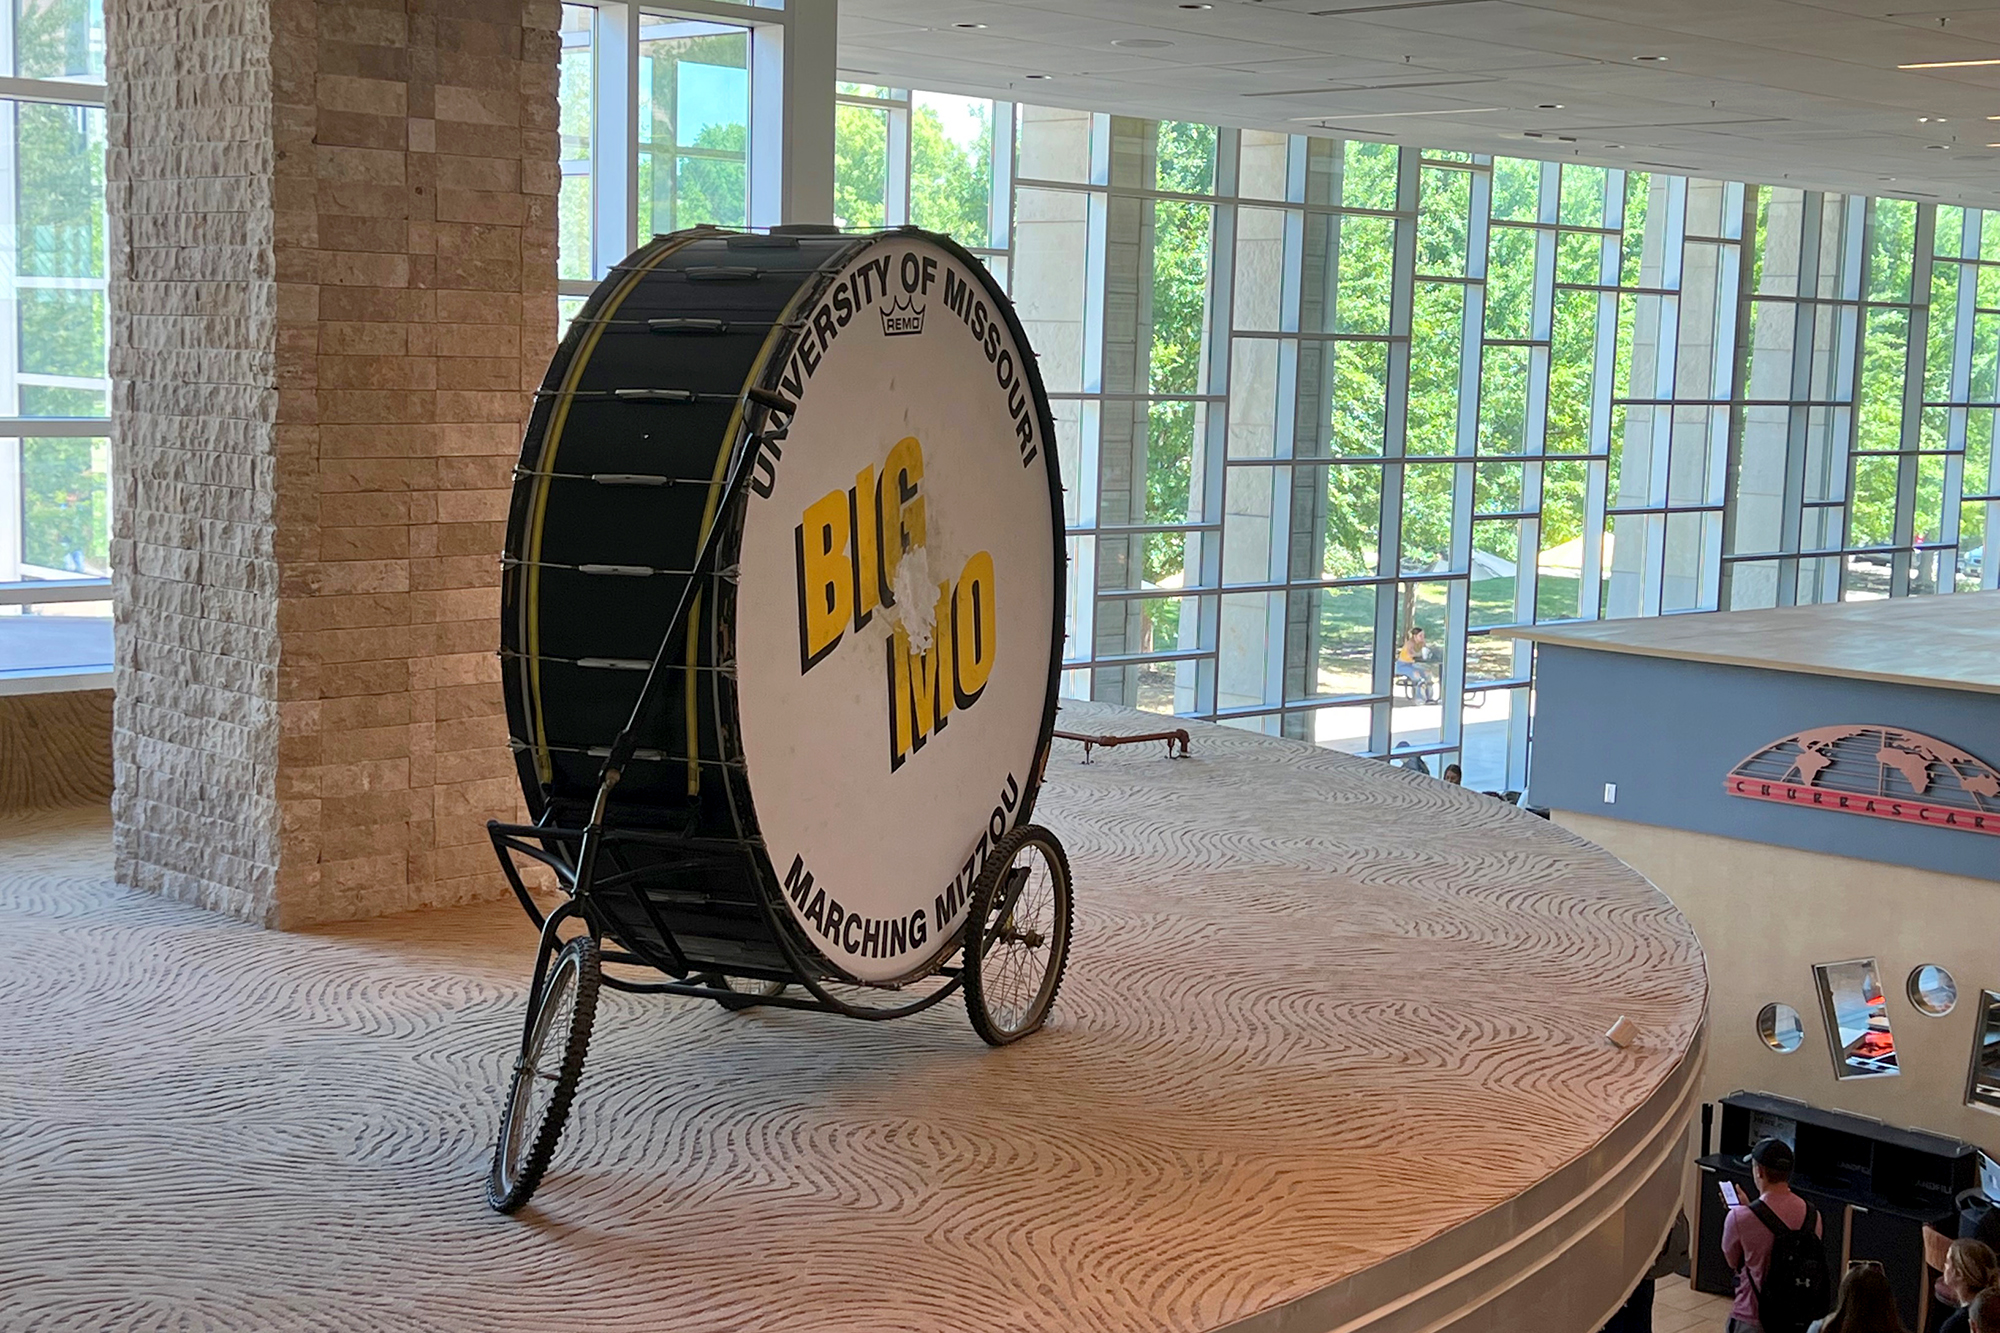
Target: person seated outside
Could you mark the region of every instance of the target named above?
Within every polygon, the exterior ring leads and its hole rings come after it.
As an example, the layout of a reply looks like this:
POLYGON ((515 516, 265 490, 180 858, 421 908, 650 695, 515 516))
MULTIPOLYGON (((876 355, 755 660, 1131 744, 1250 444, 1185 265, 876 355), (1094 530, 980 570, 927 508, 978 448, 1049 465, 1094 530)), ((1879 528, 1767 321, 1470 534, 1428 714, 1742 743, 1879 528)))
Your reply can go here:
POLYGON ((1952 1241, 1947 1252, 1942 1275, 1934 1286, 1939 1299, 1957 1308, 1939 1325, 1939 1333, 1970 1333, 1969 1307, 1976 1297, 2000 1285, 2000 1264, 1991 1248, 1978 1240, 1961 1238, 1952 1241))
MULTIPOLYGON (((1762 1333, 1758 1295, 1768 1276, 1776 1235, 1749 1205, 1731 1206, 1724 1221, 1721 1244, 1725 1260, 1736 1275, 1736 1289, 1727 1326, 1729 1333, 1762 1333)), ((1768 1138, 1758 1141, 1750 1155, 1750 1170, 1760 1201, 1786 1227, 1797 1230, 1811 1217, 1813 1235, 1824 1235, 1824 1219, 1788 1186, 1794 1163, 1793 1150, 1781 1140, 1768 1138)))
POLYGON ((1462 785, 1462 770, 1459 764, 1453 763, 1445 766, 1442 776, 1442 780, 1453 785, 1462 785))
POLYGON ((1397 655, 1394 670, 1396 676, 1412 680, 1422 703, 1431 704, 1438 702, 1436 688, 1428 671, 1421 665, 1427 658, 1428 651, 1424 629, 1414 625, 1409 629, 1397 655))
POLYGON ((1896 1308, 1893 1291, 1879 1261, 1858 1261, 1850 1263, 1840 1285, 1833 1311, 1809 1326, 1808 1333, 1908 1333, 1896 1308))
POLYGON ((1975 1296, 1967 1310, 1970 1333, 2000 1333, 2000 1289, 1989 1288, 1975 1296))

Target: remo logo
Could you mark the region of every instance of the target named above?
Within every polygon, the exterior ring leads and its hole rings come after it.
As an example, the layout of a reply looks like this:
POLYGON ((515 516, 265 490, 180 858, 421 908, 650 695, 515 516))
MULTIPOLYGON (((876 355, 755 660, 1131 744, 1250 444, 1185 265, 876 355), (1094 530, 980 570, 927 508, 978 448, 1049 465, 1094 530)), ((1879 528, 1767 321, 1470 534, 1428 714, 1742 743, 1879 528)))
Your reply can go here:
POLYGON ((1014 340, 983 275, 923 237, 888 234, 862 250, 795 315, 805 333, 778 384, 797 406, 778 447, 765 449, 744 518, 737 627, 738 716, 761 837, 796 923, 828 957, 862 980, 892 981, 925 969, 963 924, 968 892, 989 847, 1024 817, 1051 693, 1057 643, 1059 512, 1027 354, 1014 340), (787 593, 748 600, 750 588, 787 593))

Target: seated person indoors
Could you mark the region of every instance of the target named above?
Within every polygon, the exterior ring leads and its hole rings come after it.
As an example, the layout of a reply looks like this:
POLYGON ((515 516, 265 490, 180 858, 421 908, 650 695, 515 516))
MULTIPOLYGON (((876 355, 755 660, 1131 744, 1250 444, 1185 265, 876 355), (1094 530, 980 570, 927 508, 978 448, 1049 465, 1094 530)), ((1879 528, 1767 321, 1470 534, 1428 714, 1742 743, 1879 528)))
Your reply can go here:
POLYGON ((1969 1307, 1978 1296, 2000 1285, 2000 1264, 1991 1248, 1978 1240, 1961 1238, 1951 1242, 1946 1257, 1944 1271, 1934 1287, 1938 1298, 1958 1308, 1939 1325, 1939 1333, 1967 1333, 1970 1328, 1969 1307))
POLYGON ((1413 626, 1409 630, 1397 654, 1394 670, 1396 676, 1413 680, 1423 703, 1437 703, 1436 689, 1428 672, 1419 664, 1425 660, 1427 649, 1425 631, 1419 626, 1413 626))
POLYGON ((1809 1333, 1908 1333, 1896 1309, 1893 1293, 1881 1264, 1871 1261, 1859 1261, 1850 1264, 1841 1282, 1837 1301, 1832 1312, 1809 1325, 1809 1333))
POLYGON ((1778 1234, 1769 1222, 1774 1221, 1789 1231, 1806 1228, 1815 1236, 1824 1235, 1823 1218, 1788 1187, 1794 1164, 1793 1150, 1781 1140, 1768 1138, 1757 1142, 1750 1155, 1751 1174, 1759 1196, 1752 1204, 1730 1207, 1722 1230, 1722 1251, 1727 1262, 1736 1275, 1736 1290, 1727 1327, 1729 1333, 1767 1333, 1760 1319, 1760 1293, 1766 1283, 1778 1234))
POLYGON ((1968 1307, 1969 1333, 2000 1333, 2000 1290, 1990 1288, 1977 1295, 1968 1307))

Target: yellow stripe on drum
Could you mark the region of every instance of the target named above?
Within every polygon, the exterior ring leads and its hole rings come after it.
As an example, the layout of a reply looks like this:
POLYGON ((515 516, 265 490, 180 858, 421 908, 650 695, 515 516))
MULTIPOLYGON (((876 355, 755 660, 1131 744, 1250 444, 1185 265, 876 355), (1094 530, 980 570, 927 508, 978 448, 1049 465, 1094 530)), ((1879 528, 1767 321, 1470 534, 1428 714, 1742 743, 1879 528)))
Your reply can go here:
MULTIPOLYGON (((790 326, 805 298, 817 296, 823 285, 809 277, 795 291, 773 324, 744 381, 745 390, 758 384, 767 371, 772 353, 785 333, 793 332, 790 326)), ((717 456, 696 549, 702 548, 714 523, 734 444, 742 429, 745 400, 740 394, 717 456)), ((685 711, 689 751, 687 763, 687 789, 690 796, 699 794, 700 780, 697 687, 697 672, 689 670, 686 674, 685 711)), ((699 591, 690 605, 686 659, 691 666, 698 663, 701 598, 699 591)), ((840 252, 842 259, 853 251, 845 249, 840 252)), ((824 274, 830 265, 822 265, 819 273, 824 274)))
POLYGON ((543 528, 555 461, 569 410, 578 385, 607 324, 634 288, 667 257, 702 235, 685 233, 661 238, 632 267, 593 317, 593 323, 567 370, 557 396, 536 465, 531 504, 532 514, 524 556, 527 585, 524 601, 526 651, 535 760, 539 782, 546 784, 553 779, 553 765, 546 735, 541 692, 539 626, 539 578, 543 528))

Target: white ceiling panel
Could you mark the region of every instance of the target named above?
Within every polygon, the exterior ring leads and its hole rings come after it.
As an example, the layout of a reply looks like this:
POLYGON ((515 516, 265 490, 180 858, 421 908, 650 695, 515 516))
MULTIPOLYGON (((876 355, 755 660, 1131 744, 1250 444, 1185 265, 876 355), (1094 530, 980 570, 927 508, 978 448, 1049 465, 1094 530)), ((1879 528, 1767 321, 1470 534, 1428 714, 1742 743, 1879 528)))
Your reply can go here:
POLYGON ((1868 189, 2000 208, 2000 161, 1985 145, 2000 142, 1999 67, 1909 72, 1895 66, 1919 60, 2000 58, 2000 2, 1902 10, 1878 0, 1376 0, 1215 0, 1209 9, 1182 9, 1175 0, 842 0, 842 65, 894 83, 1130 114, 1297 131, 1322 120, 1346 133, 1440 148, 1636 164, 1646 157, 1702 174, 1838 189, 1868 189), (1137 48, 1116 45, 1134 39, 1171 45, 1137 48))

